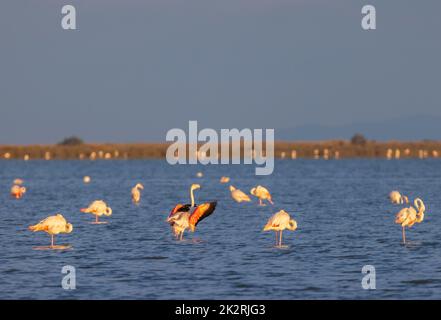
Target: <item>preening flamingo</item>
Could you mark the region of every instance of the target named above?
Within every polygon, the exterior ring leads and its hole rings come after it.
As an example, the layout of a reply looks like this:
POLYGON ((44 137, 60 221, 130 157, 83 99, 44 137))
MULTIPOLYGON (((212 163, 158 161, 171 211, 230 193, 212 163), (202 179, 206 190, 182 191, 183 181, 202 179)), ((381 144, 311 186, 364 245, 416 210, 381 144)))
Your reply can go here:
POLYGON ((90 204, 88 208, 84 208, 80 209, 81 212, 88 213, 95 215, 95 224, 106 223, 104 222, 100 222, 98 218, 104 215, 107 216, 111 216, 112 214, 112 209, 109 207, 107 205, 104 201, 100 200, 96 200, 90 204))
POLYGON ((23 186, 17 185, 13 185, 10 192, 11 194, 14 198, 19 199, 23 197, 26 192, 26 188, 23 186))
POLYGON ((390 201, 394 204, 398 204, 409 203, 408 198, 407 196, 404 196, 399 193, 401 192, 396 191, 392 191, 389 195, 390 201))
POLYGON ((64 217, 60 214, 55 214, 57 215, 47 217, 47 218, 41 221, 37 225, 29 226, 28 230, 35 232, 39 231, 43 231, 51 235, 51 244, 50 248, 59 248, 54 245, 54 236, 63 233, 71 233, 73 229, 72 224, 68 223, 64 217))
POLYGON ((244 202, 242 201, 248 202, 252 201, 251 200, 249 196, 242 191, 238 189, 237 190, 234 186, 230 185, 229 190, 230 188, 231 195, 234 200, 239 203, 244 202))
POLYGON ((263 230, 264 231, 268 231, 272 230, 275 231, 276 237, 276 247, 282 247, 282 236, 283 230, 287 229, 293 231, 297 230, 297 222, 291 218, 289 214, 283 210, 281 210, 273 215, 268 221, 263 230))
POLYGON ((264 205, 263 202, 263 200, 267 200, 272 204, 273 204, 271 195, 270 192, 264 187, 259 185, 256 187, 251 189, 250 193, 258 198, 259 198, 259 205, 264 205))
POLYGON ((223 184, 228 183, 230 180, 230 178, 225 176, 222 176, 220 180, 220 183, 223 184))
POLYGON ((141 198, 141 194, 140 190, 143 190, 144 188, 142 184, 138 183, 135 187, 132 188, 131 193, 132 197, 132 201, 136 204, 138 204, 139 203, 141 198))
POLYGON ((414 204, 415 208, 411 206, 408 208, 404 208, 399 211, 396 216, 395 223, 401 224, 402 228, 402 235, 404 245, 406 242, 405 231, 405 227, 412 227, 416 223, 421 223, 424 219, 425 210, 425 206, 423 202, 420 198, 414 199, 414 204))
POLYGON ((195 205, 194 194, 194 190, 199 189, 201 185, 197 184, 193 184, 190 189, 191 204, 180 204, 176 205, 169 215, 167 221, 172 228, 176 239, 183 240, 183 235, 186 229, 190 229, 190 231, 194 232, 198 223, 213 213, 216 207, 217 203, 216 201, 203 203, 199 205, 195 205))

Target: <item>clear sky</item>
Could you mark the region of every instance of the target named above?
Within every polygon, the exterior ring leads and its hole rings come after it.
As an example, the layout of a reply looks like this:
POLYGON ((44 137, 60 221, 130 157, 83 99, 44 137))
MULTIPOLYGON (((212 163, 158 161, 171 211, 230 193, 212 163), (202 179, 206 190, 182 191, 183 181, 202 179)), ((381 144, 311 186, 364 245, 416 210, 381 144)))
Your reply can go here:
MULTIPOLYGON (((307 124, 336 125, 358 122, 374 122, 420 114, 441 117, 440 93, 441 89, 441 0, 391 0, 385 1, 363 0, 138 0, 62 0, 1 0, 0 5, 0 144, 54 143, 69 135, 77 135, 90 142, 119 142, 164 141, 167 130, 174 127, 186 128, 189 120, 198 120, 201 127, 224 128, 277 128, 290 128, 307 124), (361 30, 361 6, 372 3, 377 8, 377 31, 361 30), (61 28, 61 6, 72 3, 77 9, 77 31, 66 31, 61 28)), ((409 130, 417 130, 419 124, 407 123, 409 130)))

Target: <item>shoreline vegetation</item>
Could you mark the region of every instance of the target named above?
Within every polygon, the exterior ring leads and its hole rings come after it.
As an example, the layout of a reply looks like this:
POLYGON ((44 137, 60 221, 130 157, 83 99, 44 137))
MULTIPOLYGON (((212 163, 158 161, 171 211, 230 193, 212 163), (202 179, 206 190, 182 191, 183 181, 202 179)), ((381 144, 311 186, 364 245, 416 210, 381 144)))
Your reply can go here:
MULTIPOLYGON (((356 142, 349 140, 329 140, 325 141, 296 141, 290 142, 276 141, 274 145, 274 157, 281 159, 296 159, 300 158, 315 159, 377 158, 392 159, 415 158, 419 159, 430 158, 437 158, 441 156, 441 141, 414 141, 410 142, 398 141, 389 141, 385 142, 369 141, 356 142)), ((18 159, 23 160, 76 160, 143 159, 165 159, 168 147, 171 143, 98 144, 89 144, 83 143, 78 145, 24 145, 20 146, 6 145, 0 145, 0 160, 18 159)), ((243 157, 243 142, 240 149, 243 157)), ((221 155, 221 150, 219 145, 219 155, 221 155)), ((232 151, 230 146, 230 156, 232 151)))

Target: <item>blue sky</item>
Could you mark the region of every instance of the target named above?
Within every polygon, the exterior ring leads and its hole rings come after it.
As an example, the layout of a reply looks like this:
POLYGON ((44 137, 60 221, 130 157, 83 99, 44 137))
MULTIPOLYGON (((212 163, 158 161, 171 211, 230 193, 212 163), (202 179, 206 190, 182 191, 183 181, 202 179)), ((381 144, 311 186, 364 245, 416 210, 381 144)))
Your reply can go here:
MULTIPOLYGON (((441 1, 422 1, 392 0, 386 1, 328 0, 178 0, 124 1, 108 0, 66 1, 77 8, 77 31, 63 31, 60 25, 62 1, 42 0, 38 1, 6 0, 0 3, 0 144, 54 143, 69 135, 77 135, 90 142, 120 142, 163 141, 169 128, 187 128, 189 120, 198 120, 200 127, 225 128, 277 128, 290 128, 307 125, 335 126, 356 123, 376 122, 422 114, 437 117, 441 116, 440 100, 441 46, 439 39, 441 28, 441 1), (377 30, 366 32, 360 28, 361 6, 372 3, 377 9, 377 30)), ((408 130, 418 130, 418 124, 407 123, 408 130)))

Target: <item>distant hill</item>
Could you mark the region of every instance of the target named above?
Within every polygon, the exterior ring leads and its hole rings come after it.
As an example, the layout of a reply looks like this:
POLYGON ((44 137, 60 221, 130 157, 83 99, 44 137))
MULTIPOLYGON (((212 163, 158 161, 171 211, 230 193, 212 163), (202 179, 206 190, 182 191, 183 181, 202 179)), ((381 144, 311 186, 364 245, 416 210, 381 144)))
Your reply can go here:
POLYGON ((356 133, 362 133, 367 139, 380 141, 395 140, 413 141, 418 140, 441 140, 441 117, 422 115, 408 117, 403 117, 375 122, 358 123, 336 126, 329 126, 317 124, 303 125, 288 129, 276 129, 275 134, 276 140, 283 141, 308 140, 349 139, 356 133))

